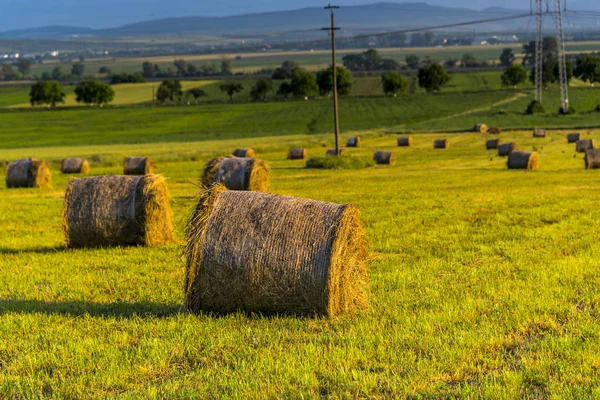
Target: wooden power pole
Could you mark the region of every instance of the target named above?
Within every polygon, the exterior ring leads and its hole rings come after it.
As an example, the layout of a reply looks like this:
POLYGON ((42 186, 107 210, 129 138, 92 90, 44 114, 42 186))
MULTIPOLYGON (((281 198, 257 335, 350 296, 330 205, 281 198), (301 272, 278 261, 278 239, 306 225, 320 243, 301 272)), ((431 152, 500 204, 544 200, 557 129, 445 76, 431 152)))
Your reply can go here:
POLYGON ((335 21, 334 10, 341 8, 338 6, 332 6, 331 4, 324 8, 331 10, 331 27, 321 29, 324 30, 329 31, 332 41, 332 57, 333 79, 333 91, 334 113, 335 142, 335 147, 336 155, 340 155, 341 151, 340 149, 339 136, 340 132, 339 125, 338 93, 337 86, 337 78, 336 55, 336 51, 335 32, 341 28, 335 27, 335 21))

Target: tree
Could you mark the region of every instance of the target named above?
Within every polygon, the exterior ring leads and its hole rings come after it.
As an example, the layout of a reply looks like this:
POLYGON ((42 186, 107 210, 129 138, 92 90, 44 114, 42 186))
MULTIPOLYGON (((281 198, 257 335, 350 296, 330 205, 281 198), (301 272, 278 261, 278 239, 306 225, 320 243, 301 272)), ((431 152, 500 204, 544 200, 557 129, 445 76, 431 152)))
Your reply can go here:
POLYGON ((450 77, 446 71, 441 65, 437 64, 431 64, 431 65, 421 68, 418 73, 418 78, 419 86, 425 89, 427 92, 440 91, 442 87, 448 84, 450 80, 450 77))
POLYGON ((362 55, 364 62, 364 69, 368 71, 372 71, 377 70, 382 60, 382 57, 376 49, 370 49, 365 52, 362 55))
POLYGON ((392 59, 382 59, 377 67, 377 70, 384 70, 391 71, 398 70, 400 67, 399 63, 396 60, 392 59))
POLYGON ((527 73, 525 69, 520 65, 511 65, 505 70, 501 77, 502 87, 515 87, 523 83, 527 80, 527 73))
POLYGON ((232 68, 232 61, 230 60, 224 59, 221 64, 221 73, 222 75, 227 76, 233 75, 232 68))
POLYGON ((343 66, 348 69, 352 71, 363 71, 365 70, 364 59, 362 55, 363 54, 350 54, 343 57, 343 66))
POLYGON ((273 87, 271 79, 260 78, 262 79, 257 80, 254 86, 251 90, 250 94, 253 99, 258 101, 259 100, 265 100, 268 93, 272 91, 273 87))
POLYGON ((499 58, 500 62, 500 66, 501 65, 505 67, 508 67, 512 65, 516 58, 514 53, 512 49, 510 48, 505 48, 502 52, 499 58))
POLYGON ((287 82, 283 81, 285 82, 282 82, 277 92, 278 97, 279 96, 282 96, 286 98, 293 93, 291 83, 287 82))
POLYGON ((14 68, 9 64, 4 64, 1 69, 3 77, 4 80, 9 81, 13 81, 22 79, 22 74, 19 72, 14 70, 14 68))
MULTIPOLYGON (((566 70, 567 84, 571 81, 574 75, 574 66, 572 62, 570 60, 566 60, 565 65, 566 70)), ((553 77, 552 82, 560 82, 560 73, 559 64, 557 61, 553 66, 553 77)))
POLYGON ((393 71, 382 75, 381 79, 383 90, 386 95, 395 95, 400 92, 401 93, 405 92, 408 86, 407 80, 401 75, 393 71))
POLYGON ((479 64, 474 54, 470 53, 467 53, 462 56, 461 61, 461 66, 464 68, 474 68, 479 66, 479 64))
POLYGON ((527 107, 526 112, 526 114, 530 115, 537 114, 541 114, 545 113, 545 110, 543 106, 539 101, 535 100, 532 100, 527 107))
POLYGON ((585 82, 588 82, 593 85, 595 83, 600 81, 600 58, 593 56, 586 55, 578 58, 574 72, 574 76, 575 76, 585 82))
MULTIPOLYGON (((352 89, 353 83, 353 76, 348 70, 342 67, 336 67, 337 75, 337 89, 339 94, 343 96, 349 95, 352 89)), ((333 68, 328 68, 330 69, 320 71, 317 75, 316 79, 320 94, 325 95, 333 91, 333 68)))
POLYGON ((142 64, 142 73, 143 77, 148 78, 152 78, 157 76, 161 74, 160 66, 157 64, 153 64, 147 61, 142 64))
POLYGON ((97 81, 84 81, 75 88, 76 99, 77 103, 94 104, 102 106, 113 101, 115 96, 115 92, 111 86, 105 83, 97 81))
POLYGON ((100 74, 104 74, 111 75, 111 71, 108 67, 104 66, 103 66, 99 68, 99 72, 100 74))
POLYGON ((111 84, 132 83, 142 83, 146 82, 146 79, 139 73, 120 73, 118 74, 113 74, 111 77, 111 84))
POLYGON ((273 73, 272 78, 274 80, 278 80, 291 79, 292 75, 295 70, 300 69, 300 65, 293 61, 286 60, 282 63, 281 67, 277 68, 273 73))
MULTIPOLYGON (((558 45, 557 41, 555 37, 544 37, 542 44, 542 58, 544 63, 547 63, 553 60, 557 60, 558 50, 558 45)), ((536 46, 536 41, 531 41, 528 43, 523 45, 523 66, 535 66, 536 46)))
POLYGON ((188 95, 193 97, 196 103, 201 97, 206 97, 207 95, 207 93, 203 90, 200 88, 191 88, 193 89, 189 89, 187 92, 188 95))
POLYGON ((425 41, 426 45, 431 45, 434 43, 436 36, 433 32, 429 31, 426 31, 423 36, 425 41))
POLYGON ((290 85, 291 85, 291 93, 295 96, 307 96, 318 92, 319 88, 316 77, 303 69, 298 69, 293 73, 290 85))
POLYGON ((79 78, 81 78, 84 72, 85 68, 84 64, 80 63, 74 63, 72 67, 71 74, 76 76, 79 78))
POLYGON ((169 79, 162 82, 157 91, 156 96, 157 100, 164 103, 168 100, 172 102, 181 100, 183 93, 181 82, 178 80, 173 79, 169 79))
POLYGON ((64 103, 66 95, 59 83, 55 81, 39 81, 31 87, 30 94, 30 102, 32 106, 39 105, 46 105, 50 108, 55 106, 60 103, 64 103))
POLYGON ((51 77, 53 80, 60 81, 64 79, 65 75, 62 68, 59 66, 58 66, 53 69, 51 77))
POLYGON ((233 101, 233 96, 238 93, 242 92, 244 89, 243 85, 239 83, 235 82, 228 82, 221 84, 220 87, 221 92, 226 92, 230 99, 230 101, 233 101))
POLYGON ((414 33, 411 35, 410 42, 410 46, 415 47, 423 47, 427 45, 427 41, 423 34, 419 33, 414 33))
POLYGON ((448 59, 444 61, 444 67, 448 69, 456 68, 458 64, 459 60, 457 59, 448 59))
POLYGON ((23 75, 25 75, 29 74, 31 68, 32 62, 28 59, 22 58, 18 60, 17 64, 17 68, 19 72, 23 75))
POLYGON ((188 74, 188 63, 183 59, 176 59, 174 62, 175 67, 176 67, 178 77, 179 76, 187 76, 188 74))
POLYGON ((420 62, 420 60, 418 56, 413 54, 409 55, 407 55, 405 59, 407 66, 412 69, 416 69, 419 68, 420 62))
MULTIPOLYGON (((556 63, 544 63, 542 67, 542 76, 543 88, 547 88, 549 84, 555 81, 554 71, 554 67, 556 63)), ((536 79, 536 72, 535 68, 531 70, 529 79, 531 83, 535 85, 536 79)))

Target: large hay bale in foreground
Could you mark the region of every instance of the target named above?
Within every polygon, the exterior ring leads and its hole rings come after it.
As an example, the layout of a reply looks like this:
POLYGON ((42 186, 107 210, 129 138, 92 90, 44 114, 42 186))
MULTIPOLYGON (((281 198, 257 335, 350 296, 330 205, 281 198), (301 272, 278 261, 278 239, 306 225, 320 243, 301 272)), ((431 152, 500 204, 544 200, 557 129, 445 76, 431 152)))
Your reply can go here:
POLYGON ((492 139, 486 141, 486 148, 487 150, 498 149, 498 147, 500 144, 500 139, 492 139))
POLYGON ((361 139, 359 136, 355 136, 357 137, 352 137, 347 140, 347 147, 360 147, 361 139))
POLYGON ((255 157, 256 154, 254 150, 250 148, 251 149, 242 148, 238 148, 233 152, 234 157, 243 158, 251 158, 255 157))
POLYGON ((473 129, 474 132, 483 133, 487 133, 488 131, 488 126, 485 124, 476 124, 473 129))
POLYGON ((488 132, 490 134, 501 134, 502 132, 502 131, 501 127, 495 126, 494 126, 490 128, 488 132))
POLYGON ((498 145, 498 156, 505 157, 509 156, 512 152, 518 150, 518 147, 516 143, 512 142, 508 143, 506 143, 498 145))
POLYGON ((8 165, 6 172, 6 184, 7 188, 51 188, 52 184, 51 179, 51 166, 46 162, 30 158, 28 159, 23 159, 12 162, 8 165))
POLYGON ((586 169, 600 169, 600 149, 588 149, 585 156, 584 160, 586 169))
POLYGON ((434 143, 434 149, 445 149, 449 148, 449 144, 448 140, 444 139, 439 139, 441 140, 435 140, 434 143))
POLYGON ((158 175, 138 176, 108 176, 72 179, 67 186, 64 203, 63 226, 67 246, 73 248, 140 245, 155 246, 175 242, 170 200, 164 178, 158 175))
POLYGON ((374 154, 373 158, 376 163, 380 165, 395 165, 396 161, 395 155, 393 152, 385 151, 376 151, 374 154))
POLYGON ((536 170, 539 165, 539 155, 535 152, 514 151, 510 153, 508 158, 507 165, 508 169, 521 169, 536 170))
POLYGON ((151 158, 147 157, 126 157, 124 160, 124 175, 146 175, 153 174, 155 165, 151 158))
POLYGON ((397 141, 397 145, 400 147, 410 147, 413 145, 413 141, 412 137, 399 137, 397 141))
POLYGON ((304 148, 293 148, 289 150, 287 157, 288 160, 298 160, 305 159, 307 156, 307 150, 304 148))
POLYGON ((339 154, 336 154, 336 149, 328 149, 326 153, 326 156, 331 156, 342 155, 346 154, 346 149, 344 148, 340 148, 339 150, 339 154))
POLYGON ((572 143, 577 143, 580 139, 580 133, 571 133, 567 135, 567 140, 569 144, 572 143))
POLYGON ((583 153, 584 153, 588 150, 594 148, 594 141, 591 139, 585 139, 581 140, 576 141, 576 152, 583 153))
POLYGON ((267 164, 262 160, 251 158, 221 157, 209 161, 205 167, 202 176, 202 183, 205 187, 209 187, 216 183, 222 183, 227 189, 233 190, 267 192, 269 187, 269 169, 267 164))
POLYGON ((368 253, 362 225, 356 207, 253 192, 225 191, 221 185, 203 192, 187 227, 185 253, 187 260, 185 289, 187 310, 197 313, 202 312, 229 313, 239 311, 273 314, 324 315, 334 316, 346 311, 366 305, 368 288, 366 264, 368 253))
POLYGON ((534 138, 545 138, 546 136, 546 131, 542 129, 535 129, 533 135, 534 138))
POLYGON ((62 160, 61 165, 61 172, 64 174, 88 174, 90 171, 90 165, 88 161, 84 159, 78 158, 68 158, 62 160))

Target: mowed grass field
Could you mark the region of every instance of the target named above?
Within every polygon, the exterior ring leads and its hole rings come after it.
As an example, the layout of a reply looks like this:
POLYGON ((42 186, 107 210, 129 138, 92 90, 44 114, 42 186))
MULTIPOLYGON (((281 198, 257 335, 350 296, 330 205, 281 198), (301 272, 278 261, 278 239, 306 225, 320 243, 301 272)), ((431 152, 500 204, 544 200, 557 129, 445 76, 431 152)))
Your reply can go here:
MULTIPOLYGON (((307 146, 310 156, 322 155, 332 142, 331 135, 296 135, 255 138, 232 134, 209 140, 181 143, 164 141, 130 144, 90 144, 87 137, 74 136, 66 145, 48 147, 57 132, 50 129, 23 143, 40 147, 0 149, 0 160, 32 156, 51 161, 54 172, 54 189, 0 189, 0 398, 445 398, 597 398, 600 394, 600 323, 600 247, 599 172, 584 170, 582 156, 566 143, 566 131, 551 131, 546 139, 533 139, 530 131, 502 133, 502 141, 516 141, 524 150, 539 149, 540 171, 509 171, 493 151, 485 151, 486 134, 414 134, 414 148, 395 148, 396 136, 362 130, 364 147, 350 150, 353 155, 369 156, 377 149, 395 150, 398 165, 350 171, 305 170, 303 162, 284 160, 290 146, 307 146), (150 155, 158 162, 158 172, 167 176, 180 240, 197 191, 196 184, 206 160, 251 145, 271 165, 271 192, 359 206, 370 249, 369 275, 370 307, 335 319, 235 314, 227 316, 189 315, 182 312, 184 267, 181 244, 156 248, 65 250, 61 227, 63 194, 69 177, 57 173, 59 160, 66 156, 94 157, 92 174, 118 174, 125 155, 150 155), (449 138, 449 150, 432 150, 433 139, 449 138)), ((582 133, 599 141, 600 129, 582 133)))

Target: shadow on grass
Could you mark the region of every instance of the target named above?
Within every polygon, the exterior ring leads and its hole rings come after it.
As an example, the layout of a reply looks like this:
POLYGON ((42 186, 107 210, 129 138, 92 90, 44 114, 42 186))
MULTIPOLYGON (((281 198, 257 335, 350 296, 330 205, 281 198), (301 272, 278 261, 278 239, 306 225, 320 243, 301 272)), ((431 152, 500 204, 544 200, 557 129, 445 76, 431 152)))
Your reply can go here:
POLYGON ((5 248, 0 247, 0 255, 8 255, 31 254, 47 254, 63 252, 67 250, 66 246, 57 246, 53 247, 36 247, 23 249, 5 248))
POLYGON ((173 316, 182 312, 183 308, 181 304, 161 304, 149 302, 140 302, 130 303, 126 302, 104 303, 89 303, 80 301, 60 302, 50 302, 38 300, 12 299, 0 299, 0 315, 11 313, 24 314, 40 314, 53 315, 78 316, 129 318, 148 316, 163 318, 173 316))

